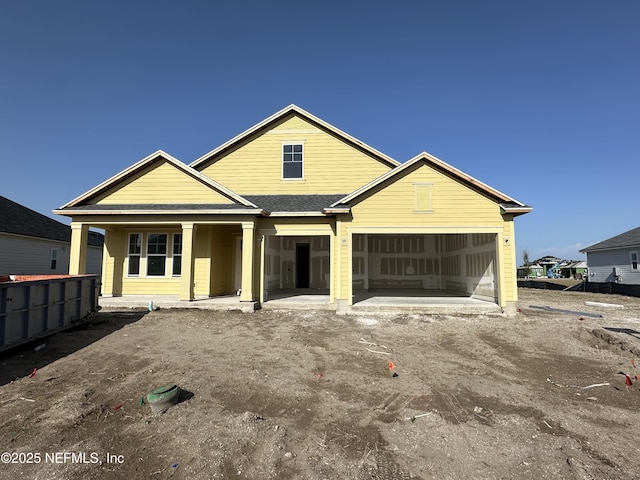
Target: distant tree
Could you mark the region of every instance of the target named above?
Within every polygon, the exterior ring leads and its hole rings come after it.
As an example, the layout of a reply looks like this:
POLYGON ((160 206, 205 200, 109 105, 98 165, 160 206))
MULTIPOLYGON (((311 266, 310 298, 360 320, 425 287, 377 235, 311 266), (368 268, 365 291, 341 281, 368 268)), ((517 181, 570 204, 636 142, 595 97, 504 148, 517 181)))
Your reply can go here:
POLYGON ((529 253, 527 249, 524 249, 522 252, 523 264, 526 268, 527 267, 530 265, 530 260, 529 253))

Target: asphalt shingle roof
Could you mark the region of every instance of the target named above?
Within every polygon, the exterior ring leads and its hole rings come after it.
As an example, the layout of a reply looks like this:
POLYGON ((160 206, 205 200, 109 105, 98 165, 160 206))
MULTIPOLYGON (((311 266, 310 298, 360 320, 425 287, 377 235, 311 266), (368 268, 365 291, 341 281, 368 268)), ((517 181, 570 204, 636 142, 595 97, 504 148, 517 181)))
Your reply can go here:
POLYGON ((580 250, 581 252, 585 252, 597 250, 628 247, 635 246, 640 246, 640 227, 636 228, 613 237, 580 250))
MULTIPOLYGON (((71 227, 25 207, 4 197, 0 196, 0 232, 53 240, 65 242, 69 243, 71 238, 71 227)), ((103 242, 103 235, 90 232, 88 243, 91 245, 102 246, 103 242)))
POLYGON ((320 194, 316 195, 243 195, 241 196, 269 212, 318 212, 328 207, 348 194, 320 194))
POLYGON ((64 208, 64 211, 109 211, 113 210, 126 211, 155 210, 161 211, 166 210, 225 210, 240 209, 244 210, 254 208, 238 204, 92 204, 90 205, 83 205, 64 208))

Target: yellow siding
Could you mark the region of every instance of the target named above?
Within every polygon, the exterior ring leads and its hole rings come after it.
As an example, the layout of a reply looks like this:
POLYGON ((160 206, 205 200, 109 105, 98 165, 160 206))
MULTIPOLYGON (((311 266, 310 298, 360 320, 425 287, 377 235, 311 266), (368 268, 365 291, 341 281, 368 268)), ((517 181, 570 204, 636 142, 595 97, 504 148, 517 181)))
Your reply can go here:
POLYGON ((384 226, 435 226, 454 227, 501 226, 503 221, 498 204, 480 194, 425 165, 423 165, 352 207, 353 219, 351 226, 369 225, 384 226), (433 211, 428 213, 416 212, 414 183, 431 183, 432 207, 433 211))
POLYGON ((510 302, 514 302, 518 300, 517 289, 516 255, 515 244, 515 239, 514 224, 513 220, 505 221, 503 231, 503 238, 509 238, 509 245, 505 245, 504 239, 502 247, 504 262, 498 266, 502 269, 505 281, 504 283, 505 291, 505 301, 510 302))
POLYGON ((103 261, 102 282, 102 293, 106 295, 121 295, 121 286, 123 271, 126 239, 124 230, 120 228, 112 228, 106 232, 103 253, 104 257, 103 261))
POLYGON ((211 250, 210 269, 211 273, 210 284, 210 295, 217 295, 231 293, 234 291, 234 283, 236 252, 236 240, 242 233, 240 226, 211 226, 211 250))
POLYGON ((209 296, 209 277, 211 268, 211 244, 210 227, 206 226, 198 226, 196 232, 194 255, 194 280, 195 286, 194 291, 195 295, 204 296, 209 296))
POLYGON ((230 199, 215 191, 210 187, 188 175, 169 163, 163 162, 150 168, 119 184, 113 189, 97 198, 96 204, 152 204, 157 203, 164 204, 169 203, 184 204, 195 203, 228 204, 233 203, 230 199))
POLYGON ((123 280, 123 295, 178 295, 180 291, 180 278, 131 278, 125 277, 123 280))
POLYGON ((497 256, 499 260, 498 280, 503 293, 500 303, 503 307, 517 299, 517 290, 515 280, 515 255, 513 221, 502 216, 497 202, 489 199, 426 165, 422 165, 364 199, 352 207, 352 218, 337 223, 337 243, 340 257, 333 260, 340 266, 337 298, 348 299, 351 294, 351 234, 355 229, 383 233, 400 233, 400 229, 405 229, 404 233, 414 232, 451 233, 477 232, 490 230, 498 233, 497 256), (432 183, 432 211, 427 213, 417 210, 415 188, 416 183, 432 183), (509 243, 505 244, 505 238, 509 238, 509 243))
POLYGON ((291 117, 256 138, 250 139, 238 148, 203 169, 203 173, 226 187, 240 194, 294 194, 349 193, 388 171, 389 167, 321 129, 298 117, 291 117), (283 142, 304 142, 303 180, 282 180, 282 146, 283 142))

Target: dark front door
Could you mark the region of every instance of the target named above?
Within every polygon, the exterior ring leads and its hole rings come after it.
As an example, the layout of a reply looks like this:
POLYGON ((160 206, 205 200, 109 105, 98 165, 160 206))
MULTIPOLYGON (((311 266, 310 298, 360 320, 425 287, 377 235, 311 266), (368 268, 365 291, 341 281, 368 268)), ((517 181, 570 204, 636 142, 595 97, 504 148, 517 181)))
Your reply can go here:
POLYGON ((296 288, 309 288, 310 282, 310 244, 296 244, 296 288))

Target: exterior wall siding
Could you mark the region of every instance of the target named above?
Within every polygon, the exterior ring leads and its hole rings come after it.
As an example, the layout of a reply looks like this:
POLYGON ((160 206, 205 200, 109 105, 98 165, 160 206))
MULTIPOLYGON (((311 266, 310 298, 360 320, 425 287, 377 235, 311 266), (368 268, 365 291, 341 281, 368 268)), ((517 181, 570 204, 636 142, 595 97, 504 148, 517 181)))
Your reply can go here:
POLYGON ((347 144, 321 129, 297 117, 292 117, 256 138, 250 140, 220 159, 204 167, 202 173, 239 194, 310 194, 349 193, 388 171, 390 167, 347 144), (304 143, 303 180, 282 180, 282 146, 283 142, 304 143))
POLYGON ((19 274, 67 274, 69 270, 69 263, 70 247, 67 243, 50 240, 0 233, 0 275, 19 274), (57 264, 55 270, 50 269, 51 253, 52 248, 57 248, 57 264))
POLYGON ((640 247, 635 247, 631 248, 627 248, 603 251, 599 252, 587 252, 587 260, 589 276, 589 281, 596 282, 614 282, 633 285, 640 284, 640 266, 638 270, 632 270, 630 256, 630 252, 637 252, 640 260, 640 247))
POLYGON ((86 268, 86 274, 95 274, 100 275, 102 270, 102 262, 103 248, 90 246, 87 251, 86 268))
POLYGON ((211 275, 210 282, 210 295, 217 295, 233 293, 235 289, 235 263, 240 260, 237 258, 236 245, 237 238, 242 235, 242 229, 238 226, 231 226, 224 225, 220 226, 211 226, 210 243, 211 241, 210 268, 211 275))
POLYGON ((180 292, 180 278, 137 278, 125 277, 123 280, 123 293, 129 295, 175 295, 180 292))
POLYGON ((233 203, 231 200, 183 172, 167 162, 163 162, 139 173, 119 186, 114 190, 106 193, 97 198, 93 203, 100 204, 138 204, 167 203, 183 204, 196 203, 227 204, 233 203))
MULTIPOLYGON (((503 218, 498 204, 442 173, 422 164, 389 185, 383 185, 369 196, 352 206, 352 218, 345 218, 338 233, 338 241, 341 245, 339 262, 341 266, 339 298, 349 300, 351 295, 352 247, 352 233, 419 234, 495 234, 495 243, 485 250, 495 252, 497 291, 499 304, 504 307, 517 300, 515 268, 515 249, 513 245, 513 223, 511 218, 503 218), (417 205, 415 184, 431 184, 431 208, 425 211, 422 204, 417 205)), ((466 257, 462 254, 458 260, 443 260, 441 267, 444 278, 451 276, 448 285, 451 289, 468 290, 468 279, 461 274, 466 268, 466 257), (460 275, 448 275, 446 271, 447 261, 452 268, 459 265, 460 275), (457 284, 453 277, 460 279, 457 284)), ((484 297, 487 290, 484 285, 476 294, 484 297)), ((470 250, 464 255, 476 252, 470 250)))
POLYGON ((105 241, 102 277, 102 293, 105 295, 120 295, 124 293, 122 290, 122 282, 126 271, 125 256, 126 235, 123 228, 114 227, 109 229, 105 232, 105 241))
POLYGON ((352 207, 353 217, 352 225, 362 224, 383 226, 405 225, 450 227, 493 226, 501 225, 504 221, 498 205, 493 201, 457 182, 445 175, 426 166, 423 165, 352 207), (418 212, 416 206, 414 184, 432 183, 432 208, 430 212, 418 212))

